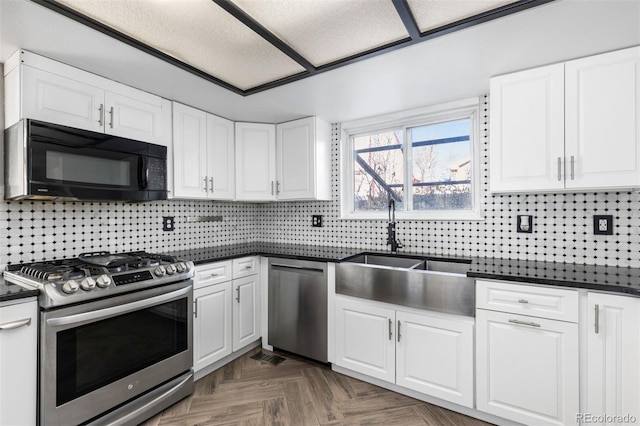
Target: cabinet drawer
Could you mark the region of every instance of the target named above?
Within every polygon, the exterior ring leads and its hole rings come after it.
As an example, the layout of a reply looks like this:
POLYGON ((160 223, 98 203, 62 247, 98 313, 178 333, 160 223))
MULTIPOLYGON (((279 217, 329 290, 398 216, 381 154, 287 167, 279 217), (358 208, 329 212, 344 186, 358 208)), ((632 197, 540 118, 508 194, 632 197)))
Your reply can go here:
POLYGON ((236 259, 233 260, 233 279, 253 275, 258 273, 260 264, 259 260, 260 256, 251 256, 253 257, 248 257, 236 259))
POLYGON ((200 288, 211 285, 231 280, 232 278, 232 260, 225 261, 206 264, 196 266, 196 269, 194 281, 194 289, 200 288))
POLYGON ((513 313, 572 322, 578 322, 578 294, 576 290, 553 288, 514 283, 476 280, 476 308, 513 313))

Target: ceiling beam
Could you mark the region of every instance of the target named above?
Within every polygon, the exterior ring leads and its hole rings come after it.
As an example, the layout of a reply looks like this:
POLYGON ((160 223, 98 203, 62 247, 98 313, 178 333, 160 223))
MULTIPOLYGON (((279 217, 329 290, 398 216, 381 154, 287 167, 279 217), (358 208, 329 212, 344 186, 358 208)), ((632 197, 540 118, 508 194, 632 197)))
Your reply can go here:
POLYGON ((416 40, 421 37, 420 30, 412 13, 408 4, 407 0, 391 0, 408 33, 412 40, 416 40))
POLYGON ((262 25, 229 0, 211 0, 216 4, 233 16, 268 42, 295 61, 309 72, 315 71, 315 67, 305 58, 262 25))

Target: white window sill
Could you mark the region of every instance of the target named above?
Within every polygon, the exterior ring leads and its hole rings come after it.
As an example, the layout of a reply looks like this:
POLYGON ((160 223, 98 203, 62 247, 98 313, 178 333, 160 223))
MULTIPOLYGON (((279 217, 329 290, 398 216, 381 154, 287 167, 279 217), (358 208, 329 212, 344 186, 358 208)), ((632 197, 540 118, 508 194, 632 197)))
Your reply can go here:
MULTIPOLYGON (((486 219, 478 212, 473 212, 469 211, 465 212, 449 211, 441 211, 437 212, 396 212, 395 217, 397 221, 409 221, 413 220, 420 221, 483 221, 486 219)), ((389 218, 388 211, 383 212, 367 213, 353 213, 343 214, 337 219, 342 220, 381 220, 388 221, 389 218)))

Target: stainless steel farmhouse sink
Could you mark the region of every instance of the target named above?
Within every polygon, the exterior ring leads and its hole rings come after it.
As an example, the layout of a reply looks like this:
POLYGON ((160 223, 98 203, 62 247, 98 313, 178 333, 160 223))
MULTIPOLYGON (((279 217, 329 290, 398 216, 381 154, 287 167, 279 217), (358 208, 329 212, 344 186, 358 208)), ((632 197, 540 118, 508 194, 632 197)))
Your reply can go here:
POLYGON ((465 276, 469 266, 469 262, 418 258, 379 254, 359 254, 336 265, 336 293, 346 295, 416 308, 467 316, 475 316, 475 299, 474 280, 465 276))

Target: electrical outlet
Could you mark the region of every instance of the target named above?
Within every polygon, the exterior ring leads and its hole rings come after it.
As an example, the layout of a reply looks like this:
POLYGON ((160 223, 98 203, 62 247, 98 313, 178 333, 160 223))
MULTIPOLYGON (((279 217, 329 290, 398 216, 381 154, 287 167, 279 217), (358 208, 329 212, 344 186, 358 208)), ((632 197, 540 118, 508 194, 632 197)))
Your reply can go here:
POLYGON ((533 217, 530 215, 517 215, 517 232, 520 233, 532 233, 533 229, 533 217))
POLYGON ((594 215, 594 235, 613 235, 613 215, 594 215))
POLYGON ((173 216, 166 216, 168 217, 163 217, 162 222, 163 227, 163 231, 174 231, 175 227, 175 223, 174 218, 173 216))
POLYGON ((312 215, 312 227, 322 227, 323 216, 321 215, 312 215))

